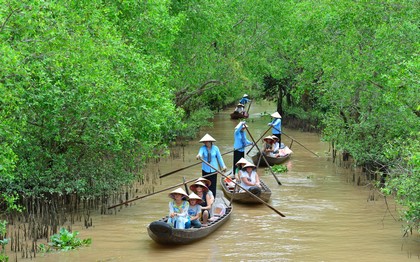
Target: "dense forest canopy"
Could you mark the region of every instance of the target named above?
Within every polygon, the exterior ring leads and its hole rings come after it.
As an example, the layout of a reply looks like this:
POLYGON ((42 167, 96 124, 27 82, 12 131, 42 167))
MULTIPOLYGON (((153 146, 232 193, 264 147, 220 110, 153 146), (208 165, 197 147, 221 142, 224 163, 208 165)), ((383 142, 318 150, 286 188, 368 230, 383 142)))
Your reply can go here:
POLYGON ((386 179, 384 192, 397 195, 402 204, 407 207, 406 220, 418 228, 420 217, 419 153, 420 81, 420 4, 413 0, 357 1, 329 0, 316 1, 234 0, 195 1, 177 0, 143 1, 134 0, 118 1, 101 0, 83 1, 30 1, 0 0, 0 136, 0 208, 8 208, 16 196, 45 195, 75 193, 88 197, 114 190, 140 176, 142 167, 148 159, 165 154, 168 143, 179 137, 192 136, 216 111, 234 103, 246 92, 255 98, 276 100, 284 117, 294 117, 310 121, 322 131, 323 138, 339 150, 349 153, 358 164, 372 171, 379 171, 386 179))

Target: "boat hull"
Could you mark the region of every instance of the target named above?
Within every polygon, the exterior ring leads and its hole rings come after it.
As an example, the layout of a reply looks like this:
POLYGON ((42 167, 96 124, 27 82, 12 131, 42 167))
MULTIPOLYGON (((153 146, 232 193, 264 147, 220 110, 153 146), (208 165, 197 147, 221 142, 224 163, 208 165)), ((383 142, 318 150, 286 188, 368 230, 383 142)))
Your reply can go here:
MULTIPOLYGON (((265 155, 265 158, 270 166, 281 164, 288 160, 291 156, 291 154, 288 154, 288 155, 281 157, 273 157, 265 155)), ((260 159, 260 154, 258 151, 258 153, 251 157, 254 164, 260 166, 258 167, 262 167, 267 166, 267 165, 263 158, 260 159), (259 160, 259 165, 258 163, 259 160)))
POLYGON ((150 237, 156 242, 160 244, 167 245, 181 245, 190 244, 200 240, 206 237, 215 231, 219 228, 229 219, 232 212, 232 206, 228 206, 226 209, 225 214, 216 220, 209 222, 207 226, 204 226, 200 228, 180 229, 176 229, 171 227, 167 222, 168 218, 166 217, 156 221, 154 221, 147 226, 147 230, 150 237))

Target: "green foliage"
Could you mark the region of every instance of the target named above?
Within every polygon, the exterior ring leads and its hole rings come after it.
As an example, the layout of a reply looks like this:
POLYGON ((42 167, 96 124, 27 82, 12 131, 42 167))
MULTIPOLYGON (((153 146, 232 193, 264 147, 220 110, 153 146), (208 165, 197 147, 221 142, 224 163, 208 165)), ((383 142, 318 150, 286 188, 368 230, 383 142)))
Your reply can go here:
POLYGON ((76 238, 79 233, 78 231, 70 232, 66 229, 65 228, 61 228, 58 234, 54 234, 51 238, 51 242, 48 243, 48 245, 41 244, 38 248, 39 248, 41 252, 49 252, 58 250, 61 251, 67 251, 75 249, 79 247, 91 245, 91 238, 85 239, 76 238))
POLYGON ((385 187, 381 190, 388 195, 394 195, 398 203, 401 204, 404 209, 402 215, 402 219, 407 222, 407 227, 405 229, 406 233, 415 229, 420 232, 420 161, 420 144, 419 139, 420 133, 416 133, 418 134, 413 136, 413 140, 408 141, 396 140, 395 143, 391 144, 385 149, 385 153, 390 164, 390 173, 385 184, 385 187))
POLYGON ((284 173, 288 171, 288 170, 287 166, 280 164, 282 165, 275 165, 271 167, 272 171, 275 173, 284 173))
POLYGON ((93 196, 129 183, 137 177, 146 159, 156 157, 167 148, 165 144, 174 139, 176 134, 183 128, 180 122, 184 112, 173 105, 174 94, 167 82, 169 70, 168 51, 177 31, 177 18, 172 19, 168 14, 168 2, 163 1, 158 5, 146 4, 130 1, 105 5, 101 1, 77 2, 60 1, 52 2, 27 2, 13 1, 0 7, 0 17, 6 18, 0 32, 0 52, 2 56, 0 78, 1 103, 0 124, 1 191, 18 192, 24 195, 63 194, 76 192, 81 196, 93 196), (149 34, 153 29, 160 30, 161 34, 149 34), (131 31, 133 25, 139 31, 131 31))

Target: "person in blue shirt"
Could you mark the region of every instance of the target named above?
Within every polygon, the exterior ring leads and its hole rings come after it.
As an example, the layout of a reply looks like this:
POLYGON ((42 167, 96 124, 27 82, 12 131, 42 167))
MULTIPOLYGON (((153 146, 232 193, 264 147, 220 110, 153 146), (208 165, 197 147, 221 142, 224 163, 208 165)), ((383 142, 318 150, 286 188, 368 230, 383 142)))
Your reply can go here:
POLYGON ((252 145, 252 142, 247 139, 246 134, 246 130, 247 126, 245 121, 241 121, 235 128, 234 133, 234 144, 233 165, 233 170, 232 168, 233 174, 237 163, 240 159, 245 157, 245 150, 246 146, 251 145, 252 145))
POLYGON ((279 138, 279 141, 277 142, 281 143, 281 125, 282 123, 281 118, 282 118, 280 114, 277 112, 274 113, 270 115, 273 117, 273 120, 267 125, 272 127, 272 135, 273 135, 279 138))
MULTIPOLYGON (((195 157, 198 159, 202 159, 209 163, 213 167, 220 169, 224 172, 226 171, 226 167, 219 149, 216 145, 212 143, 217 141, 207 133, 199 142, 205 143, 200 147, 198 155, 195 157)), ((203 161, 202 166, 202 176, 206 176, 207 179, 210 180, 211 184, 209 188, 212 192, 214 197, 216 197, 217 173, 217 171, 205 163, 203 161)))
POLYGON ((244 94, 242 98, 240 99, 239 103, 243 105, 245 105, 249 102, 251 101, 248 96, 247 94, 244 94))

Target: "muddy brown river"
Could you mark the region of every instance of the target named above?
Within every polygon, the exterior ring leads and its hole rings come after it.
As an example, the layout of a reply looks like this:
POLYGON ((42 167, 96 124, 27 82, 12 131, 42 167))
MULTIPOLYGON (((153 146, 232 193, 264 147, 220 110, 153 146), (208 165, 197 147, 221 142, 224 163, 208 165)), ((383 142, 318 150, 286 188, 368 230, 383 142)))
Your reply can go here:
MULTIPOLYGON (((295 142, 292 147, 294 154, 285 164, 289 171, 277 176, 283 185, 278 185, 271 173, 259 167, 259 175, 272 190, 272 196, 269 204, 287 217, 282 218, 265 205, 246 206, 234 203, 234 210, 230 220, 205 239, 190 245, 182 246, 163 246, 155 243, 147 234, 146 225, 168 213, 168 192, 161 193, 133 202, 130 206, 121 208, 112 215, 93 214, 93 227, 85 229, 82 224, 73 226, 73 230, 80 231, 79 238, 93 238, 91 246, 68 252, 41 254, 31 261, 65 262, 70 261, 263 261, 420 261, 420 238, 417 234, 407 237, 403 237, 402 229, 403 223, 398 220, 398 206, 390 199, 386 199, 366 186, 356 186, 352 181, 353 170, 339 167, 331 161, 328 144, 321 141, 319 135, 283 128, 284 132, 306 147, 306 149, 295 142)), ((233 131, 238 121, 229 119, 230 109, 219 113, 215 118, 213 127, 202 130, 195 141, 190 141, 182 150, 178 150, 179 157, 165 159, 151 168, 162 174, 196 163, 195 157, 201 144, 197 142, 206 132, 213 136, 222 153, 231 151, 233 147, 233 131)), ((247 123, 254 139, 258 139, 268 129, 267 124, 270 119, 261 117, 261 112, 273 113, 275 109, 274 105, 266 103, 253 103, 247 123)), ((182 182, 183 176, 188 181, 201 175, 200 164, 190 168, 173 174, 162 179, 153 189, 157 191, 182 182)), ((224 155, 224 160, 229 169, 232 165, 233 153, 224 155)), ((10 253, 10 261, 30 261, 10 253)), ((282 140, 288 146, 291 140, 283 135, 282 140)))

